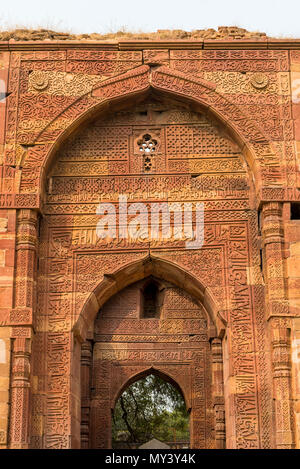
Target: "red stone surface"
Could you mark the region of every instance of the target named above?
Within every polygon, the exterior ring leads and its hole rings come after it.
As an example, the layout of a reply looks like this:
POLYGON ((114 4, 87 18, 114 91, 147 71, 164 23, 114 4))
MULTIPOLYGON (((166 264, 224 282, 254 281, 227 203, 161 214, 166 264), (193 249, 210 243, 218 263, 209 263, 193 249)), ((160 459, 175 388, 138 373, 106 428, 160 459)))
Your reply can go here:
POLYGON ((191 446, 195 448, 299 448, 300 395, 299 386, 299 281, 300 233, 295 208, 300 202, 298 171, 299 131, 298 89, 300 52, 298 42, 277 42, 264 37, 243 37, 241 31, 220 31, 213 41, 176 43, 165 40, 108 44, 61 41, 59 48, 49 41, 3 45, 0 54, 1 76, 8 85, 7 96, 0 106, 0 315, 0 353, 0 446, 14 448, 104 448, 110 446, 110 416, 116 397, 131 381, 153 370, 180 386, 191 412, 191 446), (130 203, 144 203, 148 210, 153 202, 204 203, 204 243, 201 249, 187 250, 184 241, 174 238, 154 240, 149 236, 134 242, 96 238, 98 203, 112 203, 118 212, 119 195, 127 195, 130 203), (165 291, 159 318, 149 319, 141 317, 140 300, 142 284, 150 276, 155 277, 165 291), (156 155, 147 163, 139 147, 146 133, 155 143, 156 155))

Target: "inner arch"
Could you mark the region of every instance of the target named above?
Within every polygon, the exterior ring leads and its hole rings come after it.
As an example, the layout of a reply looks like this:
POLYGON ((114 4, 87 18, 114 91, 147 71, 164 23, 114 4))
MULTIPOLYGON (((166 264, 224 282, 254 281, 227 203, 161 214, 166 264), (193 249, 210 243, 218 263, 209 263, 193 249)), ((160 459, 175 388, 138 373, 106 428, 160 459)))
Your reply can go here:
POLYGON ((222 333, 226 325, 226 321, 222 315, 220 307, 210 289, 181 266, 152 254, 140 260, 131 262, 115 271, 107 273, 87 299, 80 312, 77 320, 73 328, 74 334, 82 340, 86 338, 89 328, 93 327, 94 320, 103 304, 110 299, 113 295, 130 285, 138 281, 146 278, 152 275, 159 279, 166 280, 183 289, 196 299, 202 303, 208 313, 209 321, 209 330, 212 337, 222 333))
POLYGON ((153 448, 160 447, 162 443, 172 448, 189 447, 190 441, 189 416, 189 410, 186 405, 183 393, 179 386, 170 376, 152 367, 128 380, 119 393, 112 410, 112 448, 138 448, 143 444, 149 445, 153 448))
POLYGON ((191 409, 191 404, 190 399, 187 394, 184 390, 173 377, 155 367, 150 367, 146 369, 129 378, 122 386, 118 392, 114 397, 112 403, 112 409, 115 407, 116 403, 120 397, 123 392, 132 384, 138 381, 143 378, 145 378, 150 375, 154 375, 159 377, 173 386, 179 391, 183 398, 185 403, 186 409, 189 412, 191 409))

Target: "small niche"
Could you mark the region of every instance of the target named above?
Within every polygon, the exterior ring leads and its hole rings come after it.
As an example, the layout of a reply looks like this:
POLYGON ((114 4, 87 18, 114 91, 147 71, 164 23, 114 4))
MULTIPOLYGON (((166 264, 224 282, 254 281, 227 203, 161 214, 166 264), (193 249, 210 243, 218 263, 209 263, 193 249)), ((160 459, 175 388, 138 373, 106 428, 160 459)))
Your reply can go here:
POLYGON ((291 203, 291 220, 300 220, 300 203, 294 202, 296 203, 291 203))
POLYGON ((142 318, 158 318, 160 314, 159 295, 159 286, 152 278, 146 282, 142 291, 142 318))

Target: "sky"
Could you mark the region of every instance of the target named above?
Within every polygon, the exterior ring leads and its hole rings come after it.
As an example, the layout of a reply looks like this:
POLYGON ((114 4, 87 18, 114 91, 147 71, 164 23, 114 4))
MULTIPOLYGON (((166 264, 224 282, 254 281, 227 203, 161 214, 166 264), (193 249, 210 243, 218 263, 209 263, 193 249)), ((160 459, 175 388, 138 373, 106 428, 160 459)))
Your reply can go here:
POLYGON ((19 27, 51 29, 78 34, 83 33, 100 33, 115 32, 121 29, 136 32, 142 31, 149 32, 159 29, 182 29, 188 31, 196 29, 216 28, 220 26, 238 26, 253 31, 266 32, 269 36, 282 37, 300 38, 300 0, 294 0, 160 0, 97 0, 11 0, 0 3, 0 29, 5 30, 19 27))

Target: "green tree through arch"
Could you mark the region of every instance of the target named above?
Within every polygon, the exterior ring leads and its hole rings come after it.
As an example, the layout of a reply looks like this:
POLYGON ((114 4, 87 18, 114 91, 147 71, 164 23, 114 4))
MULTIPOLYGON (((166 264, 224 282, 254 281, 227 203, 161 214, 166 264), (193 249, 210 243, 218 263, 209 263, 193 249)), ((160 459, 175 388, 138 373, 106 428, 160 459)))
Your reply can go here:
POLYGON ((155 374, 151 374, 131 384, 122 394, 117 401, 113 414, 112 433, 112 444, 113 448, 117 448, 136 447, 154 438, 166 442, 174 442, 182 441, 189 442, 189 417, 183 397, 180 391, 171 384, 155 374))

